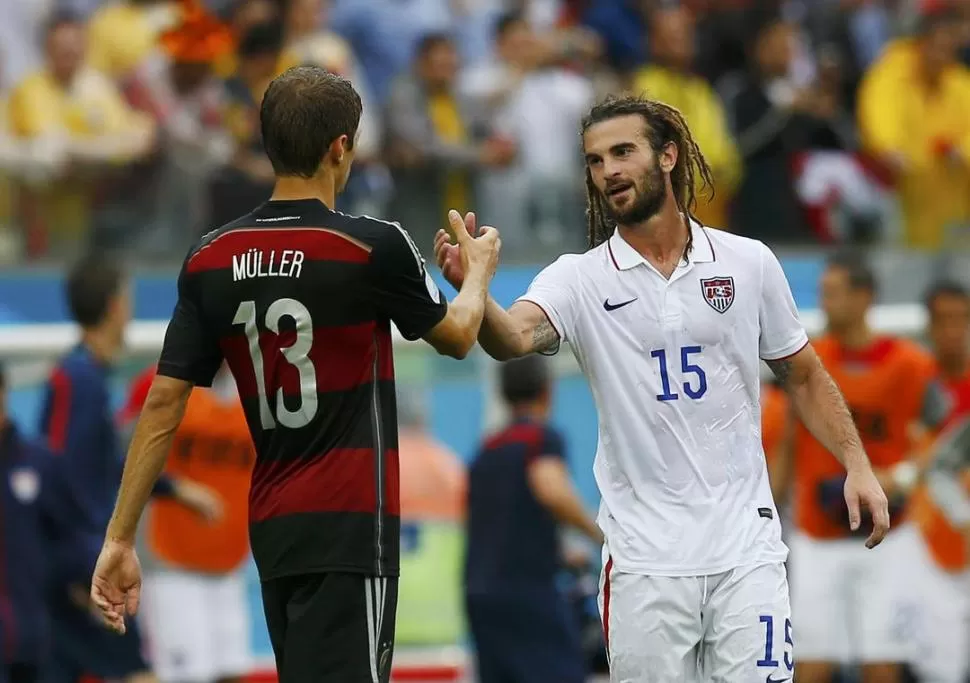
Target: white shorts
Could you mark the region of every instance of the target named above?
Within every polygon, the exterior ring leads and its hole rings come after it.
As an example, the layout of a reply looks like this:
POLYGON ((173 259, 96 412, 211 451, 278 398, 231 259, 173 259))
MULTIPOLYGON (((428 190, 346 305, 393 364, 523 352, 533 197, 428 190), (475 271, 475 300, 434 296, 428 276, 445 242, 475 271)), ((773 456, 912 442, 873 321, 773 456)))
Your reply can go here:
POLYGON ((908 625, 913 622, 918 605, 912 582, 913 561, 921 541, 918 530, 910 523, 893 530, 876 549, 867 549, 862 538, 818 540, 797 531, 791 537, 789 560, 792 578, 792 607, 798 626, 799 657, 803 661, 850 663, 906 662, 912 659, 912 641, 907 638, 908 625))
POLYGON ((907 635, 915 643, 913 664, 922 681, 929 683, 964 683, 970 668, 970 630, 968 620, 970 616, 970 572, 949 573, 938 566, 931 554, 924 539, 920 537, 919 549, 914 559, 914 571, 913 584, 918 590, 918 618, 912 623, 907 635))
POLYGON ((220 678, 248 674, 252 668, 250 617, 244 572, 241 570, 229 575, 215 576, 169 570, 165 570, 146 577, 144 586, 145 622, 154 670, 162 683, 210 683, 220 678))
POLYGON ((611 683, 670 683, 704 681, 716 683, 777 682, 789 681, 793 675, 794 660, 787 579, 784 565, 780 563, 753 566, 705 577, 647 576, 617 572, 607 560, 601 581, 600 604, 609 655, 611 683))

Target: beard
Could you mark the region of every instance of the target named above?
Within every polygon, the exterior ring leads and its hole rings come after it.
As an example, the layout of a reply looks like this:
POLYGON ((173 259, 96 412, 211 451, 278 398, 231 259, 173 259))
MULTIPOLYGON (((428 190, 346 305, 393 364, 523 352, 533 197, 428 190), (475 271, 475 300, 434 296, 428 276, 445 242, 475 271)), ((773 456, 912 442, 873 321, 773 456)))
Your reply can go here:
POLYGON ((607 216, 618 225, 629 225, 643 222, 658 214, 662 208, 665 200, 665 180, 663 172, 657 164, 643 174, 637 183, 633 184, 634 198, 630 203, 622 208, 618 208, 613 205, 608 194, 601 192, 603 203, 607 216), (643 189, 637 190, 638 186, 643 189))

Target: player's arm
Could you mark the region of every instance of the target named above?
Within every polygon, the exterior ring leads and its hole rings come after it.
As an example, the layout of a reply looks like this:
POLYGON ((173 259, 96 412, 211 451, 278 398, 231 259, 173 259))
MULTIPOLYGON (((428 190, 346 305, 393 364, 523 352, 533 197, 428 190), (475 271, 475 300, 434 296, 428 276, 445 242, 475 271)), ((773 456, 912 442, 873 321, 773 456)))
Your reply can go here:
MULTIPOLYGON (((565 325, 573 319, 576 309, 572 287, 575 275, 572 258, 562 257, 542 271, 534 280, 527 293, 507 310, 490 297, 486 302, 484 319, 477 339, 484 351, 497 360, 504 361, 534 353, 554 354, 566 338, 562 331, 565 325)), ((446 279, 455 287, 463 286, 463 271, 459 245, 452 244, 444 231, 439 231, 435 241, 436 260, 446 279)), ((469 230, 474 230, 475 214, 468 214, 464 220, 469 230)))
MULTIPOLYGON (((209 330, 194 300, 191 284, 183 271, 179 279, 179 299, 166 333, 157 373, 153 380, 134 431, 126 459, 118 498, 106 534, 106 540, 129 544, 133 543, 137 525, 157 481, 162 473, 190 394, 194 385, 209 386, 223 359, 216 337, 209 330)), ((191 505, 198 492, 189 490, 186 502, 191 505)), ((182 486, 180 481, 176 486, 176 493, 182 486)), ((200 504, 200 513, 206 507, 200 504)))
POLYGON ((423 339, 441 354, 460 359, 466 357, 474 345, 482 322, 489 283, 496 269, 500 242, 497 231, 489 229, 476 239, 471 237, 458 213, 452 210, 448 217, 456 239, 463 247, 463 256, 468 275, 454 300, 449 304, 441 294, 427 270, 420 252, 406 231, 395 223, 373 247, 369 263, 375 303, 384 314, 393 321, 402 335, 409 340, 423 339))
POLYGON ((789 404, 785 414, 785 420, 782 434, 769 461, 768 471, 773 497, 777 505, 782 505, 788 497, 793 479, 794 469, 795 439, 797 419, 793 408, 789 404))
POLYGON ((816 439, 843 464, 848 474, 844 490, 851 529, 857 530, 861 523, 861 506, 867 507, 872 514, 873 530, 865 544, 871 548, 881 542, 889 528, 888 500, 874 473, 844 397, 814 351, 800 322, 788 282, 777 258, 764 246, 762 252, 762 287, 759 311, 760 327, 759 352, 787 393, 796 415, 816 439))
POLYGON ((485 310, 485 315, 478 340, 483 349, 492 357, 500 361, 504 361, 528 355, 532 353, 554 353, 560 346, 560 335, 543 309, 538 305, 530 301, 522 300, 515 302, 507 311, 489 296, 485 310))
POLYGON ((802 349, 788 357, 765 361, 789 396, 795 413, 816 439, 849 470, 860 467, 869 468, 870 464, 847 404, 833 379, 825 369, 811 345, 806 343, 802 349))

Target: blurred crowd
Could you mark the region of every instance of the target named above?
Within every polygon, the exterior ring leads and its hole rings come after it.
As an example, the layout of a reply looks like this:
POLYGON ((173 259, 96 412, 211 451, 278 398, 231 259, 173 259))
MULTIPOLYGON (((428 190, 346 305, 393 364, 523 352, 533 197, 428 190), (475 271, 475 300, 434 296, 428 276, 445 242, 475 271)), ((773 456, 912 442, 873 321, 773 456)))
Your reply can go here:
POLYGON ((257 0, 3 0, 0 27, 0 255, 6 262, 72 256, 91 244, 154 259, 178 259, 197 236, 258 204, 270 193, 273 172, 261 149, 257 112, 263 90, 273 77, 293 64, 314 63, 350 78, 365 101, 355 170, 339 209, 400 220, 425 249, 450 207, 477 210, 481 221, 502 228, 505 252, 512 260, 583 247, 585 194, 578 126, 583 113, 599 96, 622 90, 643 92, 681 109, 714 172, 715 192, 702 198, 696 214, 707 224, 777 243, 881 242, 928 250, 955 249, 970 237, 970 0, 257 0))

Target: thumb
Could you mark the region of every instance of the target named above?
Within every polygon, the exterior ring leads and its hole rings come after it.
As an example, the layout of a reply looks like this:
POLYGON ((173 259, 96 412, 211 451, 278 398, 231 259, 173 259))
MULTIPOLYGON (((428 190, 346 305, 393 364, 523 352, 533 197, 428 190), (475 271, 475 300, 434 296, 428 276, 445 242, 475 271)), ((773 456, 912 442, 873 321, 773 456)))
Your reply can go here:
POLYGON ((451 209, 448 214, 449 233, 455 243, 460 244, 469 240, 470 236, 465 223, 458 211, 451 209))
POLYGON ((859 493, 854 490, 850 490, 845 493, 845 499, 848 509, 849 524, 852 531, 855 531, 859 528, 861 521, 859 493))

